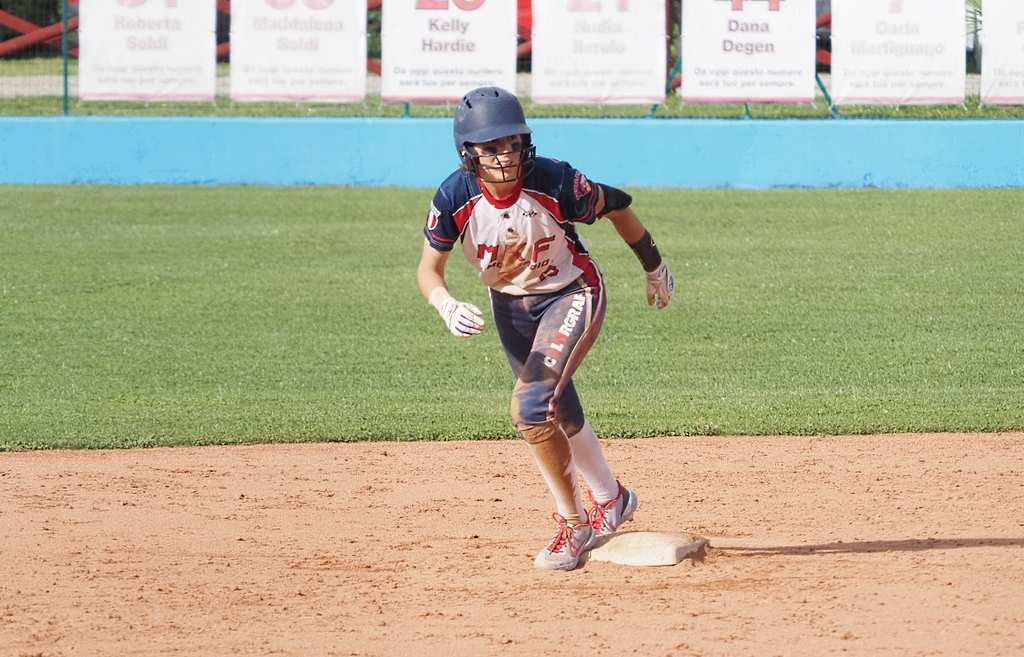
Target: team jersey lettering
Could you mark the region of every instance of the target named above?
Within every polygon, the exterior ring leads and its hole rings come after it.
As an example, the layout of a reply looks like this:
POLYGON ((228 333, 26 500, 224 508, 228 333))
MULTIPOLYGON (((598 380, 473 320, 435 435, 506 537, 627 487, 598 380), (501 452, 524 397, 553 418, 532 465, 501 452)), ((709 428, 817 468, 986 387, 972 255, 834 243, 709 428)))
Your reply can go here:
POLYGON ((510 199, 495 200, 485 194, 474 174, 463 170, 455 171, 437 190, 424 232, 430 245, 437 250, 450 251, 460 240, 465 258, 477 271, 482 282, 500 292, 514 295, 537 294, 557 291, 580 276, 589 281, 596 275, 596 268, 591 261, 583 238, 578 234, 576 224, 595 222, 596 186, 568 164, 545 158, 537 158, 534 172, 522 182, 519 193, 510 199))
POLYGON ((536 241, 531 259, 532 262, 536 263, 540 253, 549 249, 550 242, 554 240, 556 236, 551 236, 549 237, 543 238, 536 241))
POLYGON ((432 231, 437 228, 439 216, 439 212, 432 202, 431 204, 430 209, 427 221, 427 230, 432 231))
POLYGON ((499 265, 496 261, 498 250, 498 245, 487 245, 481 244, 478 245, 477 258, 482 261, 486 258, 490 261, 485 267, 491 267, 499 265))
POLYGON ((550 345, 544 360, 546 366, 554 369, 557 365, 557 359, 562 352, 567 339, 571 337, 579 321, 584 309, 587 298, 585 294, 579 293, 573 295, 573 301, 553 341, 550 345))

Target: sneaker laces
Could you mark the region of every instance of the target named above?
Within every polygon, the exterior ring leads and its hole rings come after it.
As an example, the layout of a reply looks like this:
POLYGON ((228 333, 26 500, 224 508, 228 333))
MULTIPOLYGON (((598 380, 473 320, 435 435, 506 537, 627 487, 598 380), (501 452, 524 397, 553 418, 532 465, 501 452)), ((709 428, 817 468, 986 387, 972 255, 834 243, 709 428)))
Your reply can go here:
POLYGON ((577 525, 569 525, 566 519, 556 512, 553 517, 559 526, 558 531, 549 544, 547 550, 552 553, 560 552, 564 546, 571 543, 575 536, 575 530, 586 524, 585 522, 577 525))
POLYGON ((594 496, 592 491, 588 491, 591 500, 594 506, 588 513, 588 518, 592 527, 596 533, 600 533, 605 526, 605 517, 608 512, 612 510, 614 506, 622 497, 622 488, 620 484, 618 495, 613 499, 602 502, 598 502, 594 496))

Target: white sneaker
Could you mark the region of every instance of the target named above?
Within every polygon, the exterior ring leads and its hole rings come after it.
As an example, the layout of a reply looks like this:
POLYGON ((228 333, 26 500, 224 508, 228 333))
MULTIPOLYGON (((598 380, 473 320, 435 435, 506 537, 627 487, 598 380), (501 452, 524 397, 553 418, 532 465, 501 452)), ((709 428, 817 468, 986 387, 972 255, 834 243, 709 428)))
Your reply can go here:
POLYGON ((550 570, 573 570, 578 566, 581 555, 592 547, 596 541, 595 532, 589 523, 582 523, 570 526, 562 515, 554 512, 553 516, 558 524, 558 531, 547 547, 538 554, 535 560, 535 567, 550 570))
POLYGON ((619 484, 619 495, 615 498, 601 503, 597 502, 592 492, 588 493, 594 506, 588 514, 590 523, 597 537, 613 534, 624 523, 631 520, 638 506, 638 499, 635 493, 619 484))

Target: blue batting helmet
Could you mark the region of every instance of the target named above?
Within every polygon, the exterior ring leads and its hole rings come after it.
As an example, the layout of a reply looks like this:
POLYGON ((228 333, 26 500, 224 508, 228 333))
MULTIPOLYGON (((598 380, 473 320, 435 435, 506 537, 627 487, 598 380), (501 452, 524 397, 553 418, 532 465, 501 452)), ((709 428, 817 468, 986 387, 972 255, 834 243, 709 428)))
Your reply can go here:
POLYGON ((498 87, 480 87, 465 94, 456 107, 454 121, 454 141, 459 156, 470 170, 475 170, 476 158, 467 148, 467 144, 476 144, 514 135, 522 135, 524 154, 532 161, 533 149, 529 135, 533 132, 526 123, 525 115, 522 107, 515 95, 498 87))

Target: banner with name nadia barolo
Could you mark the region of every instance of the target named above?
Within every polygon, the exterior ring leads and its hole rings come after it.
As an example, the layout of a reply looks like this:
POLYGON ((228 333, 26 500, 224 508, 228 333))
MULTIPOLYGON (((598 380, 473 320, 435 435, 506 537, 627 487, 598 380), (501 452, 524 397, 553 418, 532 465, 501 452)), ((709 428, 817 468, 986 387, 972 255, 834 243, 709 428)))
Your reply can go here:
POLYGON ((660 103, 665 99, 666 75, 666 20, 663 0, 553 0, 533 3, 532 56, 532 100, 537 103, 600 103, 605 104, 660 103))

